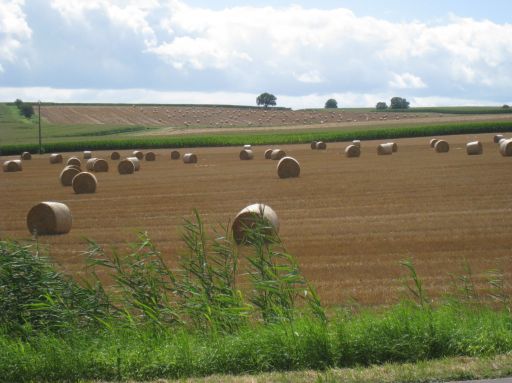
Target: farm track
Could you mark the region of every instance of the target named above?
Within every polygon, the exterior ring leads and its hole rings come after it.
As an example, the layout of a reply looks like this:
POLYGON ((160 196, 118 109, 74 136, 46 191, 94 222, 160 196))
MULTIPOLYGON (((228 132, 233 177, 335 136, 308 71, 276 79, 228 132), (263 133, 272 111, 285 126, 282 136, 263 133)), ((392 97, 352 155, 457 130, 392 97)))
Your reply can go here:
MULTIPOLYGON (((280 147, 301 162, 301 178, 282 180, 276 174, 276 162, 262 158, 265 147, 254 147, 255 160, 239 161, 237 147, 191 149, 200 157, 197 165, 188 165, 170 159, 169 150, 156 150, 157 162, 142 162, 140 173, 121 177, 117 172, 116 162, 110 160, 110 173, 97 173, 98 191, 91 195, 74 195, 71 189, 60 186, 58 176, 63 166, 49 164, 47 154, 23 162, 24 170, 18 173, 0 173, 0 238, 30 238, 25 222, 27 211, 37 202, 51 200, 67 203, 73 214, 73 229, 68 235, 41 237, 40 242, 50 246, 52 255, 65 272, 81 275, 85 267, 81 252, 86 249, 84 236, 106 246, 121 245, 134 239, 137 230, 146 230, 166 259, 173 265, 183 248, 180 238, 182 217, 191 217, 192 209, 197 208, 208 224, 227 223, 242 207, 257 202, 267 203, 276 211, 281 221, 281 236, 288 251, 296 256, 306 277, 317 287, 324 302, 330 304, 346 303, 352 298, 363 304, 387 304, 396 301, 402 293, 400 260, 413 259, 430 295, 437 296, 452 288, 450 273, 463 274, 466 260, 472 268, 475 282, 481 289, 485 284, 488 269, 500 268, 508 281, 512 280, 512 221, 512 179, 508 176, 512 159, 500 156, 490 135, 447 137, 452 149, 446 154, 436 154, 429 147, 427 138, 396 140, 400 150, 391 156, 376 156, 376 141, 362 142, 362 157, 354 159, 344 158, 343 151, 346 143, 329 143, 326 151, 313 151, 306 145, 285 145, 280 147), (466 156, 464 143, 477 138, 484 142, 484 155, 466 156)), ((95 152, 94 156, 108 158, 111 152, 95 152)))

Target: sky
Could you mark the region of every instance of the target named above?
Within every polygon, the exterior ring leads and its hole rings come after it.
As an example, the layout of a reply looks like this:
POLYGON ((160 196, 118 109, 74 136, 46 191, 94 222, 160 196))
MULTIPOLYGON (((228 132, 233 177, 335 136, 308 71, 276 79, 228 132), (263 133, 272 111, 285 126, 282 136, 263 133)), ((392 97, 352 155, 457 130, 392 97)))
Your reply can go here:
POLYGON ((512 2, 508 0, 381 1, 359 0, 276 1, 232 0, 0 0, 0 101, 13 101, 17 98, 27 101, 66 102, 177 103, 232 104, 255 105, 256 96, 265 91, 276 95, 278 105, 295 108, 322 107, 327 99, 335 98, 341 107, 371 106, 395 96, 405 97, 414 106, 457 105, 493 105, 512 104, 512 2))

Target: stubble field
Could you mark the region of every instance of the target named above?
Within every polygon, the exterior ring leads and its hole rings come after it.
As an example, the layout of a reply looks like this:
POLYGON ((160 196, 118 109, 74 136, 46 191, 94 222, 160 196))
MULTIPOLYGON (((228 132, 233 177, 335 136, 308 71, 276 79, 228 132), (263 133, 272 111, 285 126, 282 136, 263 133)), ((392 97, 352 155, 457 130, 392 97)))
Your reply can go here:
MULTIPOLYGON (((51 200, 66 203, 73 213, 73 228, 68 235, 41 237, 39 242, 50 245, 51 254, 63 270, 74 275, 83 274, 85 265, 81 252, 86 249, 84 236, 107 246, 120 246, 134 239, 137 231, 146 230, 166 259, 173 265, 183 246, 180 239, 182 217, 192 217, 192 209, 197 208, 208 224, 227 223, 244 206, 257 202, 267 203, 277 212, 281 223, 281 237, 288 251, 296 257, 306 277, 317 287, 325 304, 347 303, 352 297, 362 304, 386 304, 396 301, 403 292, 399 260, 412 259, 430 294, 436 297, 451 288, 450 273, 462 274, 465 262, 471 266, 477 286, 484 287, 488 270, 499 268, 510 282, 512 274, 512 226, 510 218, 512 210, 512 180, 509 176, 511 160, 500 155, 490 135, 446 137, 452 148, 448 154, 435 154, 428 145, 429 138, 396 140, 400 150, 390 156, 376 156, 376 141, 362 142, 362 157, 354 159, 345 158, 342 152, 347 143, 329 143, 326 151, 312 151, 308 145, 292 145, 280 147, 301 162, 301 178, 282 180, 277 177, 275 161, 265 160, 262 154, 267 147, 254 147, 255 160, 239 161, 237 147, 191 149, 200 157, 198 164, 190 165, 170 160, 170 150, 156 150, 157 162, 142 162, 140 171, 133 175, 118 175, 115 161, 109 160, 110 172, 97 174, 98 188, 95 194, 75 195, 72 190, 61 186, 58 177, 63 165, 49 165, 48 155, 36 156, 30 161, 24 161, 22 173, 0 173, 0 238, 30 238, 25 221, 28 210, 37 202, 51 200), (484 155, 466 156, 464 144, 476 138, 484 142, 484 155)), ((109 158, 110 152, 94 152, 95 157, 109 158)))

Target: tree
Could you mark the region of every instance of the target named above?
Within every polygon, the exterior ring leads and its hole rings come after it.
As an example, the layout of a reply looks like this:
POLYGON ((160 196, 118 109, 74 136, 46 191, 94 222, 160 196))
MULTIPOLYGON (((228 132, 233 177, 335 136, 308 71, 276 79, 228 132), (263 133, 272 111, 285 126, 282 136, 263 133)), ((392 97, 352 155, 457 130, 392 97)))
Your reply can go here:
POLYGON ((405 98, 397 97, 392 97, 390 103, 390 107, 393 109, 405 109, 409 108, 409 103, 405 98))
POLYGON ((274 106, 276 105, 276 98, 273 94, 267 93, 266 92, 259 95, 256 100, 258 106, 262 104, 265 108, 269 106, 269 105, 274 106))
POLYGON ((508 109, 511 107, 507 104, 505 104, 501 107, 504 109, 508 109))
POLYGON ((16 99, 14 103, 18 109, 21 109, 22 104, 23 106, 23 101, 19 99, 16 99))
POLYGON ((30 119, 34 114, 34 110, 32 105, 30 104, 23 103, 21 106, 20 111, 21 114, 28 119, 30 119))
POLYGON ((386 102, 378 102, 376 105, 376 109, 379 110, 384 110, 388 108, 388 104, 387 106, 386 102))
POLYGON ((337 108, 338 106, 338 105, 336 100, 331 98, 332 99, 328 99, 325 104, 325 108, 337 108))

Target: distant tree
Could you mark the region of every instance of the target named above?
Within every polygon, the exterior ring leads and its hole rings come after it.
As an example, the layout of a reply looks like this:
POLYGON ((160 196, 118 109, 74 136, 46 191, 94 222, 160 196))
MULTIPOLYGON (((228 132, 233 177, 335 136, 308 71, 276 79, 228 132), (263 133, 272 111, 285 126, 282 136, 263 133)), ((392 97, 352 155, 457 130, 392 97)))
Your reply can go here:
POLYGON ((269 105, 274 106, 276 105, 276 97, 272 94, 266 92, 259 95, 256 100, 258 106, 262 104, 265 108, 269 106, 269 105))
POLYGON ((20 111, 21 115, 22 115, 28 119, 32 117, 34 114, 34 110, 32 105, 30 104, 23 103, 21 106, 20 111))
POLYGON ((504 109, 508 109, 511 107, 507 104, 505 104, 501 107, 504 109))
POLYGON ((328 99, 325 104, 325 108, 338 108, 338 104, 336 100, 331 98, 332 99, 328 99))
POLYGON ((405 98, 397 97, 393 97, 392 99, 391 97, 390 105, 391 109, 408 109, 409 107, 409 103, 405 98))
POLYGON ((379 110, 384 110, 388 108, 388 104, 387 106, 386 102, 378 102, 376 105, 376 109, 379 110))
POLYGON ((19 99, 16 99, 14 103, 17 107, 19 109, 21 109, 22 104, 23 106, 23 101, 19 99))

